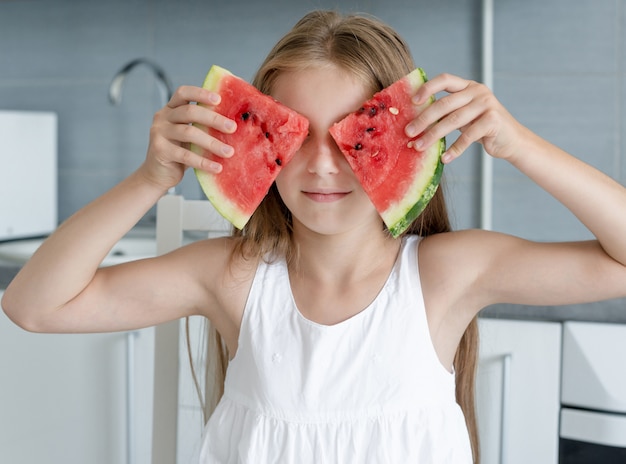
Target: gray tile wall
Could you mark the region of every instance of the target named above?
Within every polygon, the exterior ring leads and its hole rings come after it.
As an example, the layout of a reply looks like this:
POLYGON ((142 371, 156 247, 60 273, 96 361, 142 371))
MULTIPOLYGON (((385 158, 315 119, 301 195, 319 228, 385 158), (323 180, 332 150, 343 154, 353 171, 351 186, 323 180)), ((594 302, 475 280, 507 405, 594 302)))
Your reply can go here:
MULTIPOLYGON (((626 4, 623 0, 529 0, 522 2, 514 0, 497 0, 495 11, 495 91, 501 100, 518 119, 540 135, 620 181, 626 183, 624 164, 626 160, 625 130, 626 88, 625 14, 626 4)), ((590 235, 567 210, 504 162, 497 162, 495 166, 494 193, 494 228, 538 240, 575 239, 586 238, 590 235)))
MULTIPOLYGON (((136 68, 126 81, 121 107, 108 104, 107 93, 111 79, 123 64, 137 57, 150 57, 165 69, 175 85, 200 84, 210 65, 216 62, 248 80, 272 44, 306 11, 316 8, 337 8, 344 11, 366 11, 382 18, 396 28, 410 43, 417 64, 433 76, 443 71, 480 79, 480 0, 394 0, 390 1, 288 0, 219 2, 190 0, 117 0, 107 1, 34 0, 0 2, 0 109, 51 110, 59 114, 59 212, 61 221, 130 173, 144 158, 152 115, 161 104, 158 89, 147 68, 136 68)), ((516 117, 540 134, 625 183, 626 179, 626 74, 626 0, 497 0, 495 7, 495 93, 516 117)), ((540 240, 581 238, 588 234, 567 211, 505 163, 494 163, 494 228, 540 240)), ((455 227, 479 226, 480 156, 476 147, 446 169, 446 185, 455 227)), ((200 198, 200 191, 190 172, 179 189, 187 197, 200 198)))

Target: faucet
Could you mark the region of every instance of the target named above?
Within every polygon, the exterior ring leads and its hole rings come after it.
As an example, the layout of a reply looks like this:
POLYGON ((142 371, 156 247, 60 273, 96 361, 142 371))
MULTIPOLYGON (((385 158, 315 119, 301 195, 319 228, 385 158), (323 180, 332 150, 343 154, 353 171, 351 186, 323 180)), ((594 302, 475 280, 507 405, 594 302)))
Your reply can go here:
MULTIPOLYGON (((122 89, 126 77, 132 69, 139 65, 145 65, 150 68, 157 80, 159 86, 161 98, 161 107, 165 106, 172 96, 172 85, 166 73, 160 66, 145 58, 137 58, 129 62, 120 69, 111 82, 109 90, 109 99, 112 104, 116 106, 120 104, 122 99, 122 89)), ((168 191, 168 194, 175 194, 175 187, 171 187, 168 191)))
POLYGON ((172 86, 170 81, 164 70, 160 66, 149 60, 144 58, 139 58, 131 61, 124 65, 114 77, 110 85, 109 94, 109 100, 114 105, 120 105, 122 98, 122 89, 125 78, 132 69, 139 65, 145 65, 149 67, 155 76, 159 85, 161 96, 161 106, 164 106, 168 102, 172 95, 172 86))

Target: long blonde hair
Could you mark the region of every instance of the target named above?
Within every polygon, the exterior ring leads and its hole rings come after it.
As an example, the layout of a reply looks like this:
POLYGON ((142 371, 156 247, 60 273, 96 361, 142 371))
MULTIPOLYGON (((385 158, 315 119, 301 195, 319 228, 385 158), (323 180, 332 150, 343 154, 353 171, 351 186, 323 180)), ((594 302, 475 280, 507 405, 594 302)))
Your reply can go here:
MULTIPOLYGON (((394 30, 374 17, 362 15, 342 15, 333 11, 314 11, 303 17, 272 49, 260 67, 252 83, 264 93, 271 94, 279 73, 332 64, 344 69, 356 77, 370 89, 372 94, 396 81, 415 68, 408 46, 394 30)), ((282 201, 274 184, 268 194, 242 231, 235 231, 234 235, 239 238, 233 256, 258 259, 269 253, 286 257, 289 263, 297 259, 297 250, 292 241, 292 229, 291 214, 282 201)), ((474 390, 478 337, 476 317, 470 324, 460 342, 454 361, 456 376, 456 398, 464 412, 470 435, 475 463, 479 462, 477 429, 474 402, 474 390)), ((220 335, 211 328, 207 354, 209 379, 206 383, 206 391, 213 391, 213 402, 205 401, 205 420, 209 416, 223 392, 225 374, 228 361, 228 353, 220 335)), ((426 236, 451 230, 442 187, 440 188, 424 211, 405 233, 426 236)))

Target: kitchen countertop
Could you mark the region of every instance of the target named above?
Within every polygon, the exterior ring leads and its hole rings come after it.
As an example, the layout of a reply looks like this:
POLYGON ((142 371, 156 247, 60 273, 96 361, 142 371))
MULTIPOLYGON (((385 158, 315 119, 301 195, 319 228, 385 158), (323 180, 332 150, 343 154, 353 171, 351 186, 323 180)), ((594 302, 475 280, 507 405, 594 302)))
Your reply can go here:
MULTIPOLYGON (((20 269, 21 267, 20 262, 13 261, 0 256, 0 291, 5 289, 20 269)), ((139 238, 146 237, 151 238, 155 237, 156 232, 154 226, 136 226, 127 233, 125 237, 135 237, 139 238)), ((32 237, 36 239, 37 237, 32 237)))
POLYGON ((9 283, 17 273, 19 271, 20 267, 16 265, 9 263, 5 263, 0 259, 0 290, 5 289, 9 283))
POLYGON ((626 324, 626 298, 616 299, 583 304, 559 306, 530 306, 507 304, 500 304, 487 307, 481 311, 480 317, 499 319, 529 320, 562 322, 565 321, 579 321, 613 323, 626 324))

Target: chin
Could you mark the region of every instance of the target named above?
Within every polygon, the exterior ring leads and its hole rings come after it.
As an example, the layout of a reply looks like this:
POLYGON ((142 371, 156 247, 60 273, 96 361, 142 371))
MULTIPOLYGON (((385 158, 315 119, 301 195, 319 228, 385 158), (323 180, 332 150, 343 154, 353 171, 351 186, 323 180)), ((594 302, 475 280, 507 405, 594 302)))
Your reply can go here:
POLYGON ((371 216, 367 218, 360 215, 352 220, 345 216, 338 218, 332 218, 326 217, 313 220, 309 218, 298 218, 294 217, 294 229, 300 228, 321 235, 330 236, 348 234, 358 231, 363 235, 367 232, 373 232, 377 231, 384 232, 386 230, 382 221, 376 212, 375 216, 371 216))

